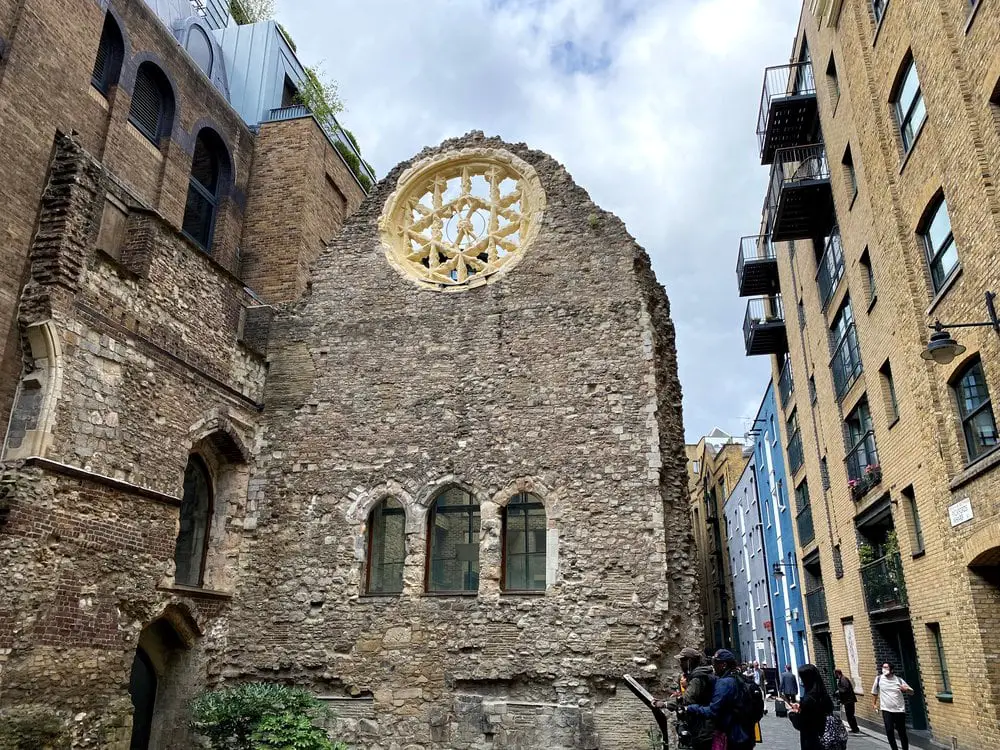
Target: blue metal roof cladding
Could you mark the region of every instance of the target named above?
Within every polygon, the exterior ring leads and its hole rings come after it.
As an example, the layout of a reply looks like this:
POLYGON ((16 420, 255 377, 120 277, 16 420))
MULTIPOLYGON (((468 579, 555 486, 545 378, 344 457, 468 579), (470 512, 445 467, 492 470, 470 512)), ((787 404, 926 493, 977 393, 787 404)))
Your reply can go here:
MULTIPOLYGON (((197 38, 203 30, 211 43, 212 53, 192 54, 193 58, 249 126, 253 127, 271 120, 310 116, 309 110, 301 106, 282 108, 286 77, 296 89, 301 89, 306 79, 306 70, 273 19, 239 26, 230 17, 228 0, 145 0, 178 41, 190 53, 197 49, 197 38)), ((336 119, 331 117, 329 122, 319 123, 331 142, 338 142, 357 155, 365 172, 374 183, 377 178, 336 119)))

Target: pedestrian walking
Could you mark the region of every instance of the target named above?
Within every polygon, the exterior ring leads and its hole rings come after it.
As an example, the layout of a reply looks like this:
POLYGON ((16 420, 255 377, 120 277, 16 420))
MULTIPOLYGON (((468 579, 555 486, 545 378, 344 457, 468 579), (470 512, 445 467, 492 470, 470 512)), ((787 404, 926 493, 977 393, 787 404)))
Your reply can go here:
POLYGON ((785 702, 791 704, 797 701, 799 685, 790 665, 786 665, 785 671, 781 676, 779 686, 779 691, 785 702))
POLYGON ((860 731, 857 721, 855 712, 857 699, 851 679, 845 676, 840 669, 835 669, 834 673, 837 681, 837 695, 840 702, 843 705, 846 717, 852 733, 859 733, 860 731))
POLYGON ((803 688, 803 696, 801 702, 792 704, 789 708, 789 718, 792 724, 800 733, 800 750, 828 750, 823 741, 828 719, 833 713, 833 703, 827 691, 818 668, 810 664, 806 664, 798 669, 803 688))
POLYGON ((681 670, 677 690, 672 692, 668 701, 654 701, 654 706, 676 712, 678 720, 677 730, 679 736, 686 735, 689 746, 694 750, 711 750, 715 731, 713 723, 708 717, 685 713, 682 706, 694 704, 706 706, 710 704, 714 694, 715 672, 711 666, 703 664, 702 652, 692 648, 684 648, 677 656, 681 670))
POLYGON ((913 689, 900 677, 894 673, 893 665, 887 662, 882 665, 881 674, 877 677, 871 691, 873 698, 873 709, 881 711, 887 739, 892 750, 900 750, 895 736, 898 731, 901 746, 901 750, 908 750, 908 738, 906 730, 906 711, 904 693, 914 693, 913 689))

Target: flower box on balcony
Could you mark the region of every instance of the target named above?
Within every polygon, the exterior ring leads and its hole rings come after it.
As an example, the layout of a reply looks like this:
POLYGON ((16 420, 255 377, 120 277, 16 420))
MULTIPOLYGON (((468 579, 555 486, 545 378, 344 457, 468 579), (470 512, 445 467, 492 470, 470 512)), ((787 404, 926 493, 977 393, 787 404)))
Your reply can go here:
POLYGON ((853 478, 848 481, 848 485, 851 492, 852 498, 855 502, 859 501, 865 495, 874 487, 880 483, 882 479, 882 472, 879 465, 874 464, 866 466, 860 478, 853 478))

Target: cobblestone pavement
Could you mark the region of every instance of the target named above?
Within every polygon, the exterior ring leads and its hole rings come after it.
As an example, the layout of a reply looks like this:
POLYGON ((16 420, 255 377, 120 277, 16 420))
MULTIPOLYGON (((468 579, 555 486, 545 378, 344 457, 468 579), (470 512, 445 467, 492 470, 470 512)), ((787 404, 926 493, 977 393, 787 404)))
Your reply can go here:
MULTIPOLYGON (((799 734, 792 726, 788 719, 775 717, 773 709, 773 703, 767 702, 768 713, 761 723, 763 742, 757 745, 758 750, 800 750, 799 734)), ((877 739, 865 734, 848 734, 848 750, 884 750, 888 749, 888 743, 883 739, 877 739)))

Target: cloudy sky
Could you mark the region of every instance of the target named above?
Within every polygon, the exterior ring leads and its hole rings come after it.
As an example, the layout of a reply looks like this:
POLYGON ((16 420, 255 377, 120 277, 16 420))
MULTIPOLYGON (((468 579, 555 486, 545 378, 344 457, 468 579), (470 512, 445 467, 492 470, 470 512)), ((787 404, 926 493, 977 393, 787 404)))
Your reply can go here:
POLYGON ((764 66, 788 62, 802 0, 354 0, 277 0, 277 17, 290 31, 306 64, 321 62, 326 73, 338 81, 347 110, 339 119, 357 135, 363 152, 380 176, 425 146, 475 129, 544 150, 562 162, 598 204, 620 216, 647 251, 670 298, 676 326, 687 438, 693 441, 716 425, 739 436, 758 407, 769 373, 766 357, 745 358, 741 331, 745 302, 737 297, 735 270, 739 236, 754 233, 759 221, 767 175, 757 158, 755 127, 764 66))

